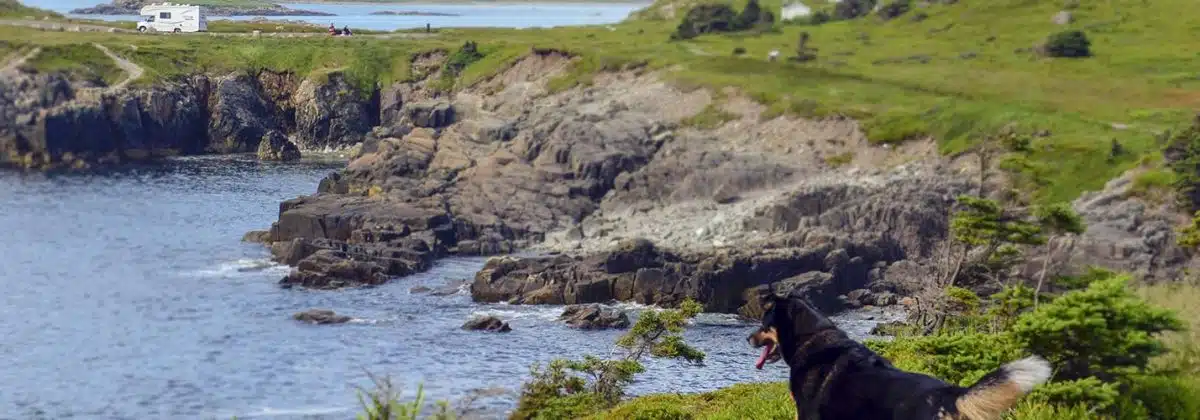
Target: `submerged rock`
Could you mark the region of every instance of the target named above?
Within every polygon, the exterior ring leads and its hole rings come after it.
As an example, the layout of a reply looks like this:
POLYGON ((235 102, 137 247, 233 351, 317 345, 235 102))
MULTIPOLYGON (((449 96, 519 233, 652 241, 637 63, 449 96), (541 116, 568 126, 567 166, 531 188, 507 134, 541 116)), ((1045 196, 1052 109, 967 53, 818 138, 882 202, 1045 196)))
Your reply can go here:
POLYGON ((559 319, 565 321, 567 325, 576 328, 588 330, 599 329, 621 329, 629 327, 630 323, 628 316, 625 312, 609 308, 603 308, 598 304, 590 304, 586 305, 576 305, 568 306, 560 316, 559 319))
POLYGON ((294 314, 292 319, 313 324, 335 324, 348 322, 352 320, 352 317, 336 314, 333 310, 317 309, 310 309, 310 310, 294 314))
POLYGON ((466 322, 461 329, 494 332, 507 332, 511 331, 511 327, 505 322, 493 316, 487 316, 483 317, 477 317, 466 322))

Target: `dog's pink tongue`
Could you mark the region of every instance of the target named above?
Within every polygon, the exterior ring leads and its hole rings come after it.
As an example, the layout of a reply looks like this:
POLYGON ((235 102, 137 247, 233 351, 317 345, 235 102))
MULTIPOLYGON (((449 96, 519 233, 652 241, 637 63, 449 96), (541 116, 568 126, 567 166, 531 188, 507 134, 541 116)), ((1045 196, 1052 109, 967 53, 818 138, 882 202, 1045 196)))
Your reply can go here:
POLYGON ((763 347, 763 351, 756 363, 756 369, 762 369, 766 362, 766 361, 774 347, 773 344, 768 344, 763 347))

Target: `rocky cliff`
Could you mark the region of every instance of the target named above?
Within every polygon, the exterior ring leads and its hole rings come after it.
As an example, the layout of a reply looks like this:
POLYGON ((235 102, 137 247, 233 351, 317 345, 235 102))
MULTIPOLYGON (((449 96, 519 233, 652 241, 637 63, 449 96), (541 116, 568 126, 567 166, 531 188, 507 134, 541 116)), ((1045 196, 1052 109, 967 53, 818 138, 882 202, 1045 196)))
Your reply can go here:
POLYGON ((33 169, 84 168, 95 165, 142 160, 164 155, 256 152, 262 138, 270 132, 291 133, 302 148, 346 147, 358 143, 379 119, 377 93, 354 91, 340 74, 329 75, 320 82, 304 80, 287 73, 199 75, 158 83, 148 87, 115 89, 71 80, 65 75, 9 71, 0 81, 0 165, 33 169))
MULTIPOLYGON (((535 304, 567 304, 623 300, 670 305, 689 297, 699 299, 710 310, 755 315, 757 295, 798 291, 833 311, 856 289, 902 294, 926 279, 934 251, 947 236, 947 218, 956 195, 976 190, 970 162, 941 157, 931 141, 914 141, 898 147, 870 145, 855 121, 836 117, 819 120, 764 116, 766 109, 729 91, 718 101, 711 92, 680 90, 637 68, 597 76, 593 84, 557 93, 546 92, 545 82, 564 72, 572 57, 551 50, 532 53, 496 77, 450 96, 425 87, 424 82, 398 84, 381 92, 381 125, 367 134, 361 154, 344 169, 323 179, 317 193, 284 202, 271 230, 247 236, 269 244, 278 260, 298 267, 281 283, 316 288, 369 284, 427 269, 433 260, 450 255, 499 255, 526 248, 549 256, 492 258, 473 280, 471 291, 477 301, 535 304), (734 117, 713 130, 688 125, 688 118, 714 108, 734 117)), ((1177 275, 1191 258, 1170 241, 1168 212, 1148 208, 1116 190, 1083 197, 1075 204, 1092 226, 1069 252, 1055 252, 1067 272, 1092 263, 1167 278, 1177 275)), ((444 56, 434 54, 414 61, 414 68, 429 67, 444 56)), ((1042 267, 1036 258, 1028 267, 1042 267)))

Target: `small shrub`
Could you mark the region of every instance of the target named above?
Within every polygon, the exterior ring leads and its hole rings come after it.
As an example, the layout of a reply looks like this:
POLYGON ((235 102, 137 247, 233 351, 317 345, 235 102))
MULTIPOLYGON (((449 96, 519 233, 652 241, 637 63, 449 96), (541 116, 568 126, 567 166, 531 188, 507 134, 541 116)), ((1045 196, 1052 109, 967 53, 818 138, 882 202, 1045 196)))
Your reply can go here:
POLYGON ((705 354, 686 344, 681 335, 688 321, 702 311, 702 305, 687 299, 678 309, 643 312, 632 328, 615 343, 624 355, 614 359, 602 359, 589 355, 580 360, 553 360, 544 370, 537 366, 531 369, 532 379, 524 384, 517 408, 510 416, 512 420, 578 418, 616 405, 624 395, 625 387, 632 383, 635 375, 644 371, 641 361, 645 356, 679 359, 692 363, 701 363, 705 354))
POLYGON ((896 0, 881 7, 877 14, 884 20, 890 20, 901 16, 906 13, 911 9, 911 3, 907 0, 896 0))
POLYGON ((732 53, 733 55, 738 56, 743 55, 747 52, 745 48, 743 47, 735 47, 732 53))
POLYGON ((893 362, 899 368, 929 374, 955 384, 969 386, 990 372, 1009 362, 1018 359, 1024 355, 1016 341, 1006 334, 952 333, 940 335, 911 337, 899 337, 887 342, 870 340, 866 342, 868 346, 893 362))
POLYGON ((671 36, 671 40, 688 40, 705 33, 724 32, 730 32, 738 29, 738 15, 730 6, 723 4, 701 4, 690 9, 675 31, 671 36))
POLYGON ((1169 136, 1163 153, 1163 157, 1168 166, 1175 175, 1173 185, 1178 194, 1182 206, 1191 212, 1200 211, 1200 182, 1200 115, 1198 115, 1189 126, 1169 136))
POLYGON ((1091 56, 1090 48, 1091 44, 1085 33, 1079 30, 1068 30, 1051 35, 1046 41, 1044 48, 1046 55, 1053 57, 1078 58, 1091 56))
POLYGON ((858 18, 869 14, 874 8, 876 4, 876 0, 842 0, 835 5, 834 13, 834 17, 840 20, 846 20, 858 18))
MULTIPOLYGON (((372 388, 366 389, 359 387, 358 392, 358 398, 364 412, 358 416, 358 420, 418 420, 424 401, 423 386, 418 386, 416 398, 412 401, 407 403, 401 403, 399 392, 388 377, 379 377, 368 373, 368 377, 372 382, 372 388)), ((449 410, 449 405, 443 401, 438 401, 438 411, 427 417, 432 420, 452 420, 456 417, 449 410)))
POLYGON ((749 0, 741 13, 737 16, 736 25, 736 30, 746 30, 758 27, 769 26, 774 23, 775 17, 773 13, 768 10, 762 9, 757 0, 749 0))
POLYGON ((828 12, 821 10, 812 13, 808 18, 809 24, 814 25, 820 25, 828 22, 832 20, 832 16, 828 12))
POLYGON ((1171 311, 1152 306, 1126 288, 1130 276, 1119 275, 1090 284, 1087 289, 1070 292, 1021 316, 1013 328, 1014 336, 1031 351, 1049 359, 1057 369, 1056 377, 1060 379, 1078 379, 1094 376, 1104 380, 1113 380, 1145 369, 1152 358, 1167 351, 1163 344, 1155 335, 1161 332, 1177 331, 1183 326, 1171 311))

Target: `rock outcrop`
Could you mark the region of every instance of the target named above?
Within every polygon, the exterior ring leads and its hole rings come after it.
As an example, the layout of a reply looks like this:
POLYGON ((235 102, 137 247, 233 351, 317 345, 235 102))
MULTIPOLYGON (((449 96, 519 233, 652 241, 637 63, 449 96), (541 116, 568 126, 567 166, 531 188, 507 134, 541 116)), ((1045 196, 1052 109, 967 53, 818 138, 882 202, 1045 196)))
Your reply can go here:
POLYGON ((258 143, 269 130, 284 130, 283 123, 276 118, 275 105, 265 98, 258 86, 257 79, 247 74, 234 74, 214 80, 213 102, 211 109, 211 119, 209 129, 209 151, 216 153, 240 153, 257 151, 258 143))
POLYGON ((205 101, 209 94, 207 78, 198 77, 136 91, 105 92, 93 87, 74 85, 61 74, 31 74, 10 73, 0 83, 0 165, 40 169, 67 168, 85 168, 94 164, 146 159, 157 156, 198 153, 205 149, 207 141, 205 130, 207 118, 205 101))
POLYGON ((288 139, 286 135, 272 129, 266 133, 260 141, 257 152, 258 159, 266 161, 291 161, 301 159, 301 153, 298 147, 288 139))
POLYGON ((325 80, 308 79, 302 82, 293 98, 295 106, 296 139, 299 146, 308 149, 342 148, 361 142, 366 134, 378 123, 378 97, 376 91, 368 92, 366 98, 361 91, 348 83, 340 72, 326 75, 325 80))
POLYGON ((575 304, 605 302, 615 300, 667 306, 674 306, 688 297, 702 302, 709 312, 740 312, 752 318, 756 313, 757 300, 768 293, 786 294, 799 289, 822 308, 833 310, 842 308, 838 296, 869 285, 869 274, 876 261, 886 261, 892 251, 883 246, 867 247, 850 244, 824 244, 805 248, 730 250, 712 253, 678 254, 659 249, 648 241, 635 239, 622 242, 611 252, 580 257, 560 256, 533 258, 498 257, 490 259, 476 276, 470 292, 476 301, 527 304, 575 304))
MULTIPOLYGON (((113 89, 73 80, 61 73, 34 74, 8 70, 0 80, 0 165, 29 169, 77 169, 177 155, 257 152, 263 138, 273 131, 285 135, 294 131, 309 144, 346 146, 361 139, 378 117, 370 99, 378 94, 351 92, 340 76, 330 76, 328 85, 307 81, 300 90, 291 74, 262 71, 256 75, 237 73, 214 77, 203 75, 180 78, 145 88, 113 89), (337 92, 312 96, 312 92, 337 92), (295 103, 303 99, 303 108, 295 103)), ((288 160, 295 156, 293 148, 276 141, 263 150, 272 158, 288 160)))
POLYGON ((1039 273, 1043 265, 1043 258, 1052 258, 1051 271, 1048 275, 1081 273, 1089 266, 1105 267, 1112 270, 1129 272, 1138 278, 1152 282, 1174 280, 1200 269, 1200 264, 1193 258, 1195 253, 1177 246, 1176 228, 1188 222, 1189 218, 1167 204, 1151 204, 1129 193, 1136 173, 1128 173, 1108 182, 1103 190, 1085 193, 1073 202, 1073 207, 1082 217, 1086 225, 1086 232, 1078 237, 1056 238, 1039 252, 1030 253, 1033 257, 1022 274, 1032 277, 1039 273))

